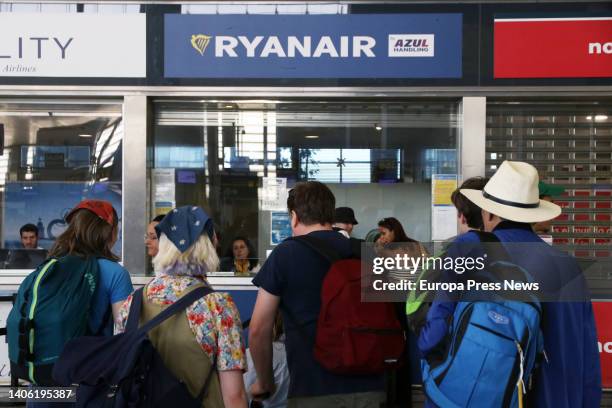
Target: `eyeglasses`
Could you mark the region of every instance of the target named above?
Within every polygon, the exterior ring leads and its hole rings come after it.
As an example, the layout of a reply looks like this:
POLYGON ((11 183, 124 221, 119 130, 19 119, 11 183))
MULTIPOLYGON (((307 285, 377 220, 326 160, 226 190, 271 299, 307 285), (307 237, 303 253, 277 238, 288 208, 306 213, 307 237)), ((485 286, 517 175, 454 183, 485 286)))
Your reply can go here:
POLYGON ((144 237, 144 241, 150 240, 151 241, 159 240, 158 239, 156 235, 151 235, 145 234, 144 237))

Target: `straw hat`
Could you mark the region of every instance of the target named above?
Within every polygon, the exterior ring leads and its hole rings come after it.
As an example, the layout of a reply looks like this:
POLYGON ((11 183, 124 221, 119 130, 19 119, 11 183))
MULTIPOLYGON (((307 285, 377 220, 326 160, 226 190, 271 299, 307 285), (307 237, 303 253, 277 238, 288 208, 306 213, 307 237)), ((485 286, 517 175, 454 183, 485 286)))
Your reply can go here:
POLYGON ((485 186, 483 190, 461 189, 460 192, 478 207, 507 220, 526 223, 541 222, 556 218, 561 212, 561 208, 553 203, 539 199, 538 183, 539 179, 537 169, 528 163, 520 162, 504 161, 496 172, 485 186))

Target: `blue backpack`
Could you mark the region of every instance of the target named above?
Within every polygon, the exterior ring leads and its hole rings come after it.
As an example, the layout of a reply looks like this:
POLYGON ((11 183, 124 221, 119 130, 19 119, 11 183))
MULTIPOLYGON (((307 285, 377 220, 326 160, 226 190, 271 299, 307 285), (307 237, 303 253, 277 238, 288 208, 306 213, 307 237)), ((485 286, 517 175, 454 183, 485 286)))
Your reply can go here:
MULTIPOLYGON (((41 265, 24 280, 20 286, 12 309, 7 319, 7 336, 12 376, 42 385, 53 385, 52 372, 53 366, 68 340, 93 332, 89 329, 90 306, 100 275, 96 257, 83 258, 75 256, 66 256, 61 258, 52 258, 41 265)), ((103 323, 110 319, 110 305, 103 323)))
MULTIPOLYGON (((499 297, 490 301, 474 301, 466 300, 458 302, 450 325, 448 342, 442 359, 434 362, 423 359, 421 365, 424 390, 428 398, 439 407, 449 408, 472 407, 522 407, 524 395, 531 382, 531 376, 543 351, 543 338, 541 330, 541 305, 535 297, 530 302, 504 299, 499 297)), ((528 273, 510 261, 506 255, 505 259, 494 258, 487 266, 490 276, 512 275, 516 281, 518 275, 522 275, 522 281, 527 282, 531 280, 528 273)), ((500 242, 491 233, 489 237, 481 237, 481 241, 500 242)))

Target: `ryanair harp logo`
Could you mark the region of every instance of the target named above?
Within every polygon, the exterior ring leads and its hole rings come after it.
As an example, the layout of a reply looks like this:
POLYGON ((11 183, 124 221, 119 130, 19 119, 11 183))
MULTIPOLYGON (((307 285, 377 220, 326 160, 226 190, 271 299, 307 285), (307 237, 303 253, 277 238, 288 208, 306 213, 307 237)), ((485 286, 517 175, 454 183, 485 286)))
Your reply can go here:
POLYGON ((191 36, 191 44, 195 50, 197 50, 202 56, 206 49, 212 37, 207 35, 201 34, 194 35, 191 36))

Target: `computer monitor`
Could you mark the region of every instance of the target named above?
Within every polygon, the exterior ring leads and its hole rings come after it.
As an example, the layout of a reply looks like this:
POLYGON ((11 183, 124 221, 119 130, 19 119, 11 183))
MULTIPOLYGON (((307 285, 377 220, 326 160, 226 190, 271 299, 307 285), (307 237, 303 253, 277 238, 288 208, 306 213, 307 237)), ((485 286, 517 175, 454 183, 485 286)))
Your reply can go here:
POLYGON ((6 260, 5 267, 7 269, 33 269, 37 267, 46 260, 48 253, 46 249, 11 249, 6 260))

